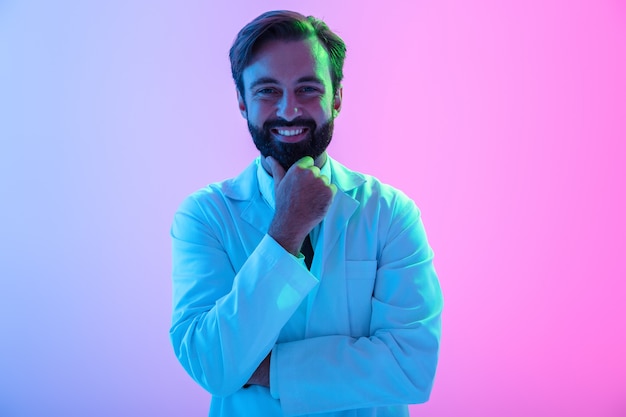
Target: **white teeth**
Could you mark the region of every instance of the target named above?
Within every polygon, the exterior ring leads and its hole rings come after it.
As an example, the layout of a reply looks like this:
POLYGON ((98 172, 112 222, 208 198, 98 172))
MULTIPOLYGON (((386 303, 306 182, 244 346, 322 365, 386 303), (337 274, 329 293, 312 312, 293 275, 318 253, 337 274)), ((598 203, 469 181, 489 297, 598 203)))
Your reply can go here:
POLYGON ((290 130, 282 129, 278 129, 278 133, 283 136, 295 136, 300 134, 305 130, 301 128, 300 129, 290 130))

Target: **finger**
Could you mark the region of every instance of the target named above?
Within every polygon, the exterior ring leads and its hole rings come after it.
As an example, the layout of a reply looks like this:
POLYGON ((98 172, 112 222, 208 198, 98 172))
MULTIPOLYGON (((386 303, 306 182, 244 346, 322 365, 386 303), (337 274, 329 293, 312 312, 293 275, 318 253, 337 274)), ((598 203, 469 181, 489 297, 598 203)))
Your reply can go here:
POLYGON ((297 161, 295 165, 296 165, 301 168, 305 169, 314 166, 314 161, 312 157, 310 156, 305 156, 297 161))
POLYGON ((313 172, 313 175, 318 178, 321 177, 321 172, 319 168, 316 166, 314 165, 308 168, 308 169, 313 172))
POLYGON ((285 169, 271 156, 265 157, 266 164, 270 170, 270 173, 274 179, 275 183, 275 186, 277 186, 283 178, 285 174, 285 169))
POLYGON ((330 179, 326 176, 324 175, 320 175, 319 177, 329 189, 331 189, 333 197, 335 196, 337 192, 337 188, 335 184, 330 183, 330 179))

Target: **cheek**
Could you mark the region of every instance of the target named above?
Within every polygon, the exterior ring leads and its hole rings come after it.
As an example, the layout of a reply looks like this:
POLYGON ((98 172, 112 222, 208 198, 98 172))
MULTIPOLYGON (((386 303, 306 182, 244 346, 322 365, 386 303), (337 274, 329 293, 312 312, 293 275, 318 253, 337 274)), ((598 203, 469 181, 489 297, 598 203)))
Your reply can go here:
POLYGON ((326 97, 316 97, 311 99, 305 104, 312 116, 316 118, 327 119, 332 116, 333 104, 333 100, 326 97))
POLYGON ((249 110, 249 114, 258 117, 266 117, 276 112, 276 105, 274 101, 270 100, 257 100, 252 102, 249 110))
POLYGON ((326 121, 332 118, 333 116, 333 110, 334 108, 332 100, 331 101, 325 102, 324 101, 323 106, 321 109, 323 119, 326 121))
POLYGON ((248 121, 252 122, 258 125, 258 124, 262 124, 262 122, 265 117, 264 115, 266 112, 263 107, 258 105, 259 104, 251 104, 247 109, 247 117, 248 121))

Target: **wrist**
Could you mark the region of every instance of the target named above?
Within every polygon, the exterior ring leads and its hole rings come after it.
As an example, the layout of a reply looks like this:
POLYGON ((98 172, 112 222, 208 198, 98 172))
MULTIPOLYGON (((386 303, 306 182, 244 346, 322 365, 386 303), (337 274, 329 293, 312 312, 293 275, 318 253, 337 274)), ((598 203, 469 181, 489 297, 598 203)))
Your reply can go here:
POLYGON ((292 233, 284 233, 279 227, 275 227, 271 225, 268 231, 268 235, 271 237, 288 252, 295 256, 296 256, 300 253, 300 249, 306 235, 302 237, 296 235, 292 233))

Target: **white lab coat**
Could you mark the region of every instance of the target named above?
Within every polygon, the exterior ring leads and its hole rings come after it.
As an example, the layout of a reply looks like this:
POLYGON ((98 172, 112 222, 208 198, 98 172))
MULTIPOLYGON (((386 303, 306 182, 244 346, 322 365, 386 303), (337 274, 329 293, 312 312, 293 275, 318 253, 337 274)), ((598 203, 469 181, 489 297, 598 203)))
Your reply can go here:
POLYGON ((329 158, 333 183, 339 188, 327 216, 322 223, 310 272, 301 261, 287 252, 266 233, 275 212, 261 196, 256 175, 258 159, 236 178, 208 186, 188 197, 176 213, 172 227, 173 249, 173 321, 170 333, 176 356, 192 378, 212 394, 211 416, 285 416, 313 414, 320 416, 408 416, 407 404, 424 402, 429 398, 438 359, 442 294, 432 262, 433 253, 428 244, 418 209, 406 195, 372 177, 353 172, 329 158), (307 303, 304 339, 277 343, 281 330, 303 301, 307 303), (260 386, 242 387, 271 350, 270 389, 260 386))

